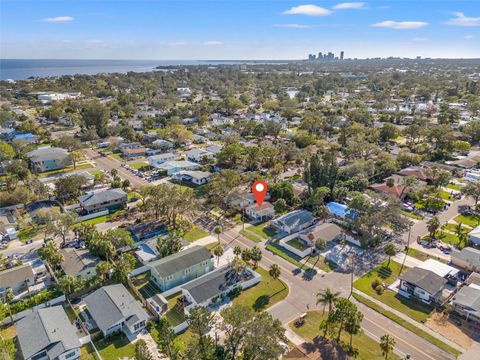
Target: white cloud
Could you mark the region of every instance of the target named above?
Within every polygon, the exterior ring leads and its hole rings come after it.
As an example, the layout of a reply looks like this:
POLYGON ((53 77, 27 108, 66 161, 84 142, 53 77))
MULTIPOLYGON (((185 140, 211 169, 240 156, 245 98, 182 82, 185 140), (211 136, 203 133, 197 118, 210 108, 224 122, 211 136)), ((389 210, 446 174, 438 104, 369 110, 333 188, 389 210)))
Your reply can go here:
POLYGON ((469 39, 473 39, 476 38, 472 35, 466 35, 465 34, 464 39, 471 40, 469 39))
POLYGON ((365 4, 364 2, 343 2, 345 3, 340 3, 332 7, 336 10, 355 9, 366 9, 365 4))
POLYGON ((427 22, 415 21, 405 21, 399 22, 390 20, 386 20, 384 21, 372 24, 371 26, 376 27, 397 29, 415 29, 423 27, 428 25, 428 23, 427 22))
POLYGON ((424 42, 429 41, 429 39, 421 37, 415 37, 411 40, 415 42, 424 42))
POLYGON ((70 22, 74 20, 74 18, 70 16, 57 16, 59 17, 46 18, 42 20, 43 22, 56 23, 63 23, 70 22))
POLYGON ((223 42, 215 40, 211 40, 204 42, 204 45, 209 46, 214 46, 223 45, 223 42))
POLYGON ((480 26, 480 17, 475 17, 477 18, 471 17, 467 17, 461 12, 455 12, 454 14, 456 17, 449 20, 446 23, 450 25, 463 26, 480 26))
POLYGON ((188 44, 186 42, 178 41, 176 42, 171 42, 167 44, 168 46, 175 47, 184 46, 188 44))
POLYGON ((282 14, 291 15, 298 15, 319 16, 327 16, 331 14, 331 11, 327 9, 314 5, 301 5, 299 6, 293 7, 288 10, 287 10, 282 14))
POLYGON ((306 29, 314 27, 310 25, 301 24, 291 23, 289 24, 275 24, 272 26, 279 28, 285 28, 302 29, 306 29))

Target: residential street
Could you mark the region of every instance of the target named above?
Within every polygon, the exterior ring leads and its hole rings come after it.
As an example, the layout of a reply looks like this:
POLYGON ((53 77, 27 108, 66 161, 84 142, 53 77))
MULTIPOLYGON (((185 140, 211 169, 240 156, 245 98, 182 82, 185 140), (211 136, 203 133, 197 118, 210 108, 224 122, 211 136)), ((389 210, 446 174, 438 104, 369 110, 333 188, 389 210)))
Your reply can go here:
MULTIPOLYGON (((281 279, 286 282, 290 290, 289 295, 285 300, 275 305, 268 310, 272 315, 281 320, 285 327, 291 321, 308 310, 307 305, 312 309, 316 308, 316 299, 315 294, 321 289, 330 288, 347 297, 350 292, 350 274, 346 273, 333 272, 315 275, 312 279, 304 279, 301 274, 296 275, 292 273, 297 267, 266 250, 262 244, 257 244, 245 238, 238 233, 238 229, 233 229, 221 234, 221 240, 231 246, 239 245, 243 248, 257 245, 262 249, 263 255, 260 265, 267 269, 274 263, 278 264, 281 269, 281 279)), ((401 355, 409 354, 414 360, 440 360, 455 359, 454 356, 440 349, 429 342, 402 327, 371 309, 361 304, 357 304, 364 315, 363 328, 367 334, 378 340, 382 335, 389 333, 397 339, 396 350, 401 355)))

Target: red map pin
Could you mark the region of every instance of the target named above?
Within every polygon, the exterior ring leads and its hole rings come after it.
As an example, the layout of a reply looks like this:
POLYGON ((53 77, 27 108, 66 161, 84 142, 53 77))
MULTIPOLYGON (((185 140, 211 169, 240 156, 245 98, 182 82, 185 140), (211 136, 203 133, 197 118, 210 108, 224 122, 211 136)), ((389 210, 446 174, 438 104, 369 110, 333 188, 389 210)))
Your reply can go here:
POLYGON ((252 191, 255 199, 259 207, 261 207, 261 206, 264 201, 267 191, 267 185, 265 181, 261 180, 258 180, 253 183, 252 187, 252 191))

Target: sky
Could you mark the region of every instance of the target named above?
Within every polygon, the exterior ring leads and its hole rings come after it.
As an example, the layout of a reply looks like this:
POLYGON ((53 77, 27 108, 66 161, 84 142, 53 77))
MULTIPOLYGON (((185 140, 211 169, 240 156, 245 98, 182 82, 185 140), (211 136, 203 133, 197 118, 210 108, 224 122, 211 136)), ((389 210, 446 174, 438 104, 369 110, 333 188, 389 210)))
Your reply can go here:
POLYGON ((355 2, 330 1, 236 0, 55 0, 0 0, 0 58, 53 59, 209 60, 270 59, 304 59, 309 53, 345 51, 345 58, 359 58, 396 56, 405 57, 480 58, 480 0, 392 0, 355 2))

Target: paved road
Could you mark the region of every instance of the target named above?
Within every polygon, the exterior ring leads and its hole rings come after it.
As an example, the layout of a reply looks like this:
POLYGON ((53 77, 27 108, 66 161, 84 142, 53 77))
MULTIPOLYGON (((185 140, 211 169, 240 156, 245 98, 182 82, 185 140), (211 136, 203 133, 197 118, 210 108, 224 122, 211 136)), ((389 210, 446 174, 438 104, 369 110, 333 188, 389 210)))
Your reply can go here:
MULTIPOLYGON (((311 279, 304 278, 302 274, 294 275, 293 271, 297 268, 292 264, 266 250, 261 246, 263 253, 261 265, 268 269, 274 262, 281 267, 281 277, 287 284, 290 290, 289 295, 286 299, 270 308, 269 312, 275 317, 281 320, 283 324, 287 324, 300 314, 316 307, 315 294, 321 289, 330 288, 341 292, 343 296, 348 296, 350 289, 350 274, 346 273, 332 272, 324 274, 318 274, 311 279)), ((453 360, 454 356, 440 349, 429 342, 398 325, 392 321, 364 305, 358 304, 359 309, 363 312, 364 316, 362 326, 367 334, 377 339, 387 333, 393 335, 397 341, 396 349, 401 355, 409 354, 414 360, 453 360)), ((239 245, 243 248, 258 245, 240 235, 236 229, 232 229, 221 234, 221 240, 231 246, 239 245)))
POLYGON ((113 169, 117 169, 119 176, 124 179, 129 179, 130 183, 133 188, 139 188, 149 183, 147 181, 133 174, 125 169, 121 166, 121 162, 113 158, 109 157, 105 157, 100 154, 96 151, 89 148, 87 148, 82 150, 85 155, 96 162, 99 168, 109 172, 113 169))

